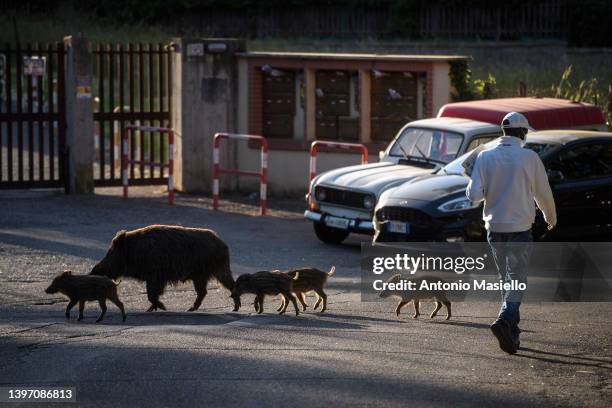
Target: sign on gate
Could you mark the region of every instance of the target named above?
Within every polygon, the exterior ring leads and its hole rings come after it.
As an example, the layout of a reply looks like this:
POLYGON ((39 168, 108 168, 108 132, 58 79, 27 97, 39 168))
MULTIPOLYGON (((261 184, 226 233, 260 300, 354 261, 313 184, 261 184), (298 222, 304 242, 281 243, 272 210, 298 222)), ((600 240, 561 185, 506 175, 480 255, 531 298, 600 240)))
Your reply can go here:
POLYGON ((40 57, 36 56, 28 57, 27 56, 23 58, 24 75, 29 76, 43 76, 45 72, 46 64, 46 57, 40 57))

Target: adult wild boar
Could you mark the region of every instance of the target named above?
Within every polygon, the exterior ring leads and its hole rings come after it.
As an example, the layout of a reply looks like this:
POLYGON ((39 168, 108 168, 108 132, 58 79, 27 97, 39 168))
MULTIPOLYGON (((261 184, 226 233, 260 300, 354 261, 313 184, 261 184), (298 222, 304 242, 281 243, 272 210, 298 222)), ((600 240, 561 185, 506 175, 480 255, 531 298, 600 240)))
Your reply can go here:
POLYGON ((173 284, 192 280, 198 297, 189 311, 194 311, 199 308, 207 292, 207 283, 214 276, 225 288, 231 291, 234 287, 234 280, 231 273, 228 247, 213 230, 176 226, 152 225, 131 231, 120 230, 115 236, 105 257, 92 268, 91 274, 105 276, 114 279, 124 276, 146 282, 147 296, 152 305, 147 311, 153 311, 158 309, 167 310, 159 298, 168 283, 173 284))

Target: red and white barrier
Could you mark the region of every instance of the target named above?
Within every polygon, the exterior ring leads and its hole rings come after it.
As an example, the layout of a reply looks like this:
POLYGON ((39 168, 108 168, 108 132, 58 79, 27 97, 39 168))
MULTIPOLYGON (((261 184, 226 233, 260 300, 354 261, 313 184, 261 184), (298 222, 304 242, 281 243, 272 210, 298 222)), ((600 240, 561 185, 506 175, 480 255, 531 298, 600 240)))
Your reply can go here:
POLYGON ((318 140, 313 142, 312 141, 310 152, 310 161, 309 182, 315 177, 317 173, 316 169, 318 148, 323 147, 329 149, 354 151, 362 154, 362 164, 368 163, 368 151, 366 146, 362 144, 354 143, 337 142, 318 140))
POLYGON ((123 138, 123 144, 122 148, 123 152, 122 158, 123 164, 122 174, 123 194, 123 198, 128 198, 128 172, 130 164, 151 166, 161 168, 163 173, 163 168, 168 168, 168 178, 167 182, 168 188, 168 204, 172 205, 174 201, 173 172, 174 166, 174 133, 173 129, 169 128, 135 125, 126 125, 124 129, 123 138), (168 163, 162 163, 139 160, 129 160, 129 131, 136 130, 143 132, 156 132, 168 134, 168 163))
POLYGON ((260 177, 260 211, 262 216, 266 214, 267 204, 268 154, 268 143, 264 136, 240 134, 218 133, 214 135, 213 150, 213 208, 218 211, 219 203, 219 177, 221 173, 242 175, 260 177), (236 169, 229 169, 221 168, 219 162, 219 150, 220 140, 224 138, 226 139, 251 140, 255 140, 259 142, 261 146, 261 165, 260 172, 247 171, 236 169))

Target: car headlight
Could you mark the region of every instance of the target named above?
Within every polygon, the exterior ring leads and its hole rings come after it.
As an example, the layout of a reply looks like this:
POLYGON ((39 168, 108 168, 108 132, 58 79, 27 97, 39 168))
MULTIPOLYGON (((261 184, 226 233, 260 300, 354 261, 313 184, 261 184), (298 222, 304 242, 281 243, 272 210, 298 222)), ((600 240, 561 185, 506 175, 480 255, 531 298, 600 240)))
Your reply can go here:
POLYGON ((315 194, 316 199, 320 201, 324 201, 326 198, 326 190, 323 188, 317 188, 315 194))
POLYGON ((444 212, 451 212, 465 210, 473 209, 479 207, 480 203, 471 201, 466 197, 458 197, 460 198, 453 199, 444 203, 438 207, 438 210, 444 212))
POLYGON ((374 197, 370 196, 366 196, 363 201, 363 204, 364 208, 368 209, 372 209, 373 208, 375 204, 375 200, 374 197))
POLYGON ((307 198, 308 208, 312 211, 314 211, 318 209, 318 205, 316 201, 312 195, 308 193, 307 198))

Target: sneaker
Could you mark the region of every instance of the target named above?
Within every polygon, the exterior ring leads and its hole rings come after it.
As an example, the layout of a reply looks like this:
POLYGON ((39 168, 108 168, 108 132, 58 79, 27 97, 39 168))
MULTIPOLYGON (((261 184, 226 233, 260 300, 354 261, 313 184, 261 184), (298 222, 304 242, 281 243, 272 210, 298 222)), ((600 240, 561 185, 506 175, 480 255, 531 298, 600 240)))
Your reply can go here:
POLYGON ((508 324, 502 320, 498 320, 491 325, 490 328, 493 334, 497 339, 499 343, 499 347, 505 352, 509 354, 515 354, 517 351, 517 344, 513 341, 510 333, 510 329, 508 324))

